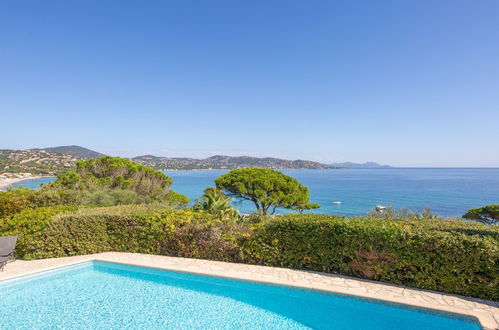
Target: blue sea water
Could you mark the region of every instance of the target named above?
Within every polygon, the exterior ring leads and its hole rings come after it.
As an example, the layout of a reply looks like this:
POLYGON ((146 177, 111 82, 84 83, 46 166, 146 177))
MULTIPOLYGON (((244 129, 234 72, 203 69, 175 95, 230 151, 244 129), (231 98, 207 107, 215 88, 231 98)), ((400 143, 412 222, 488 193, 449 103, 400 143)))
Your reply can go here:
MULTIPOLYGON (((416 211, 422 211, 425 207, 430 207, 434 213, 451 217, 461 216, 470 208, 493 204, 499 204, 499 169, 447 168, 391 168, 387 169, 349 169, 327 170, 284 170, 283 172, 295 178, 300 182, 308 187, 312 201, 321 205, 320 209, 313 211, 317 213, 349 215, 359 215, 366 214, 377 205, 390 205, 396 208, 406 208, 416 211), (335 200, 342 204, 334 204, 335 200)), ((188 196, 192 200, 199 199, 205 188, 214 185, 214 179, 228 171, 222 170, 197 170, 193 171, 170 171, 164 172, 174 179, 173 189, 188 196)), ((234 204, 242 213, 250 213, 256 209, 250 202, 234 200, 234 204)), ((35 189, 43 181, 54 180, 49 178, 38 179, 19 182, 17 186, 28 186, 35 189)), ((287 211, 279 210, 280 214, 287 211)))
MULTIPOLYGON (((322 206, 313 213, 352 215, 365 215, 377 205, 390 205, 396 208, 406 208, 416 211, 422 211, 429 206, 434 213, 445 216, 454 217, 463 215, 470 208, 493 204, 499 204, 499 169, 443 168, 392 168, 388 169, 349 169, 327 170, 282 170, 285 174, 290 175, 309 188, 311 201, 322 206), (342 204, 334 204, 335 200, 342 204)), ((217 170, 208 171, 170 171, 165 173, 172 177, 174 181, 173 188, 177 191, 186 195, 192 199, 199 198, 204 188, 215 185, 213 180, 227 171, 217 170)), ((255 210, 254 206, 248 201, 235 201, 234 203, 243 213, 249 213, 255 210)))
POLYGON ((423 329, 476 330, 481 329, 474 319, 462 316, 340 295, 246 282, 94 261, 15 280, 0 282, 0 329, 41 329, 56 328, 79 329, 112 329, 123 328, 146 329, 369 329, 423 329))
POLYGON ((51 182, 55 180, 55 177, 41 177, 43 178, 31 179, 22 181, 14 183, 10 187, 14 188, 19 187, 26 187, 32 189, 38 189, 41 184, 43 184, 51 182))

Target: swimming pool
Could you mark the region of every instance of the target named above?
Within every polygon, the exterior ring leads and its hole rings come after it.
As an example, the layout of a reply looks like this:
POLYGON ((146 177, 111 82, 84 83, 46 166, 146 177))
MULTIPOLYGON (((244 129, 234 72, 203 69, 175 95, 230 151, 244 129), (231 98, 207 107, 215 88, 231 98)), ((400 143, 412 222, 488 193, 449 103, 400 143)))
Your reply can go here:
POLYGON ((0 329, 61 327, 75 329, 88 328, 207 329, 311 329, 480 329, 476 320, 470 317, 329 293, 183 273, 97 261, 91 261, 50 271, 6 281, 0 283, 0 329))

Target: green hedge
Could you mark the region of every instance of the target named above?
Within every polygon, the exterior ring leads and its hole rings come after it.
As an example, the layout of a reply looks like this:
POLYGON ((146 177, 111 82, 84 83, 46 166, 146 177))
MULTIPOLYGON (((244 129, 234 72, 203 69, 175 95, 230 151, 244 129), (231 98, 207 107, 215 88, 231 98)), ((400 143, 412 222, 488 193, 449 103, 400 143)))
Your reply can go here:
POLYGON ((0 234, 20 234, 17 256, 25 260, 41 258, 69 256, 110 251, 135 252, 258 264, 334 273, 493 300, 499 300, 499 227, 454 220, 436 220, 349 218, 321 215, 287 215, 275 217, 258 224, 240 223, 219 220, 198 212, 141 205, 93 208, 53 207, 28 210, 0 219, 0 234))
POLYGON ((162 243, 174 232, 174 213, 175 221, 182 222, 193 216, 191 212, 168 209, 158 210, 145 206, 131 205, 113 207, 86 209, 82 209, 74 213, 55 216, 50 224, 44 229, 42 237, 36 245, 36 251, 18 251, 19 256, 25 259, 32 259, 80 255, 112 251, 158 254, 162 243))
MULTIPOLYGON (((44 233, 48 225, 52 223, 56 215, 73 212, 78 208, 74 206, 57 206, 55 207, 43 207, 35 209, 29 209, 19 213, 1 218, 0 219, 0 236, 13 235, 17 235, 19 236, 16 247, 16 255, 21 258, 37 253, 37 245, 44 240, 44 233)), ((26 258, 30 260, 34 258, 26 258)))
POLYGON ((499 300, 499 227, 489 226, 453 220, 431 220, 415 222, 401 222, 378 219, 360 218, 350 219, 332 216, 310 215, 284 215, 274 220, 257 226, 251 238, 246 244, 246 251, 250 256, 249 261, 262 264, 342 274, 421 288, 478 297, 495 300, 499 300))
MULTIPOLYGON (((184 210, 177 210, 169 208, 158 208, 151 206, 130 205, 103 208, 81 209, 74 213, 55 214, 49 223, 43 220, 44 226, 38 228, 38 239, 31 243, 29 247, 22 245, 17 248, 17 256, 26 260, 44 258, 70 256, 97 253, 109 251, 130 252, 166 255, 227 261, 241 261, 239 243, 247 228, 229 221, 223 221, 208 217, 206 214, 184 210)), ((22 220, 25 215, 29 216, 31 212, 23 212, 11 218, 22 220)), ((19 228, 18 234, 23 235, 23 230, 19 228)))

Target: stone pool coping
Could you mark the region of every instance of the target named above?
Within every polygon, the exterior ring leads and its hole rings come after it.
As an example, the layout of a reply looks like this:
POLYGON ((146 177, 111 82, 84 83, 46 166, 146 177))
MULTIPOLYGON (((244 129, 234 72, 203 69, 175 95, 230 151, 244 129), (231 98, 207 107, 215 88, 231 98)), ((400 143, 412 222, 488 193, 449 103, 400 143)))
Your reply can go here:
POLYGON ((484 329, 489 330, 499 329, 499 302, 489 301, 476 298, 466 297, 438 292, 418 289, 349 277, 324 273, 294 270, 282 268, 183 258, 132 253, 108 252, 97 254, 69 257, 36 260, 30 261, 17 260, 7 264, 3 272, 0 271, 0 281, 37 273, 61 267, 94 260, 192 273, 289 286, 320 290, 380 300, 476 317, 484 329))

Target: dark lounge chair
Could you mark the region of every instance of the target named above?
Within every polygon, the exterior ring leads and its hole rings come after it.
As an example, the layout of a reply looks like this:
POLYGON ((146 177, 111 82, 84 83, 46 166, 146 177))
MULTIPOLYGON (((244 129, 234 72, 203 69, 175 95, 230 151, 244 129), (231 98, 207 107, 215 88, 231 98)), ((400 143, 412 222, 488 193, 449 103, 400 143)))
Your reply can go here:
POLYGON ((17 240, 17 236, 2 236, 4 237, 0 237, 0 270, 3 270, 3 268, 7 263, 9 261, 14 259, 13 253, 14 255, 14 253, 17 240))

